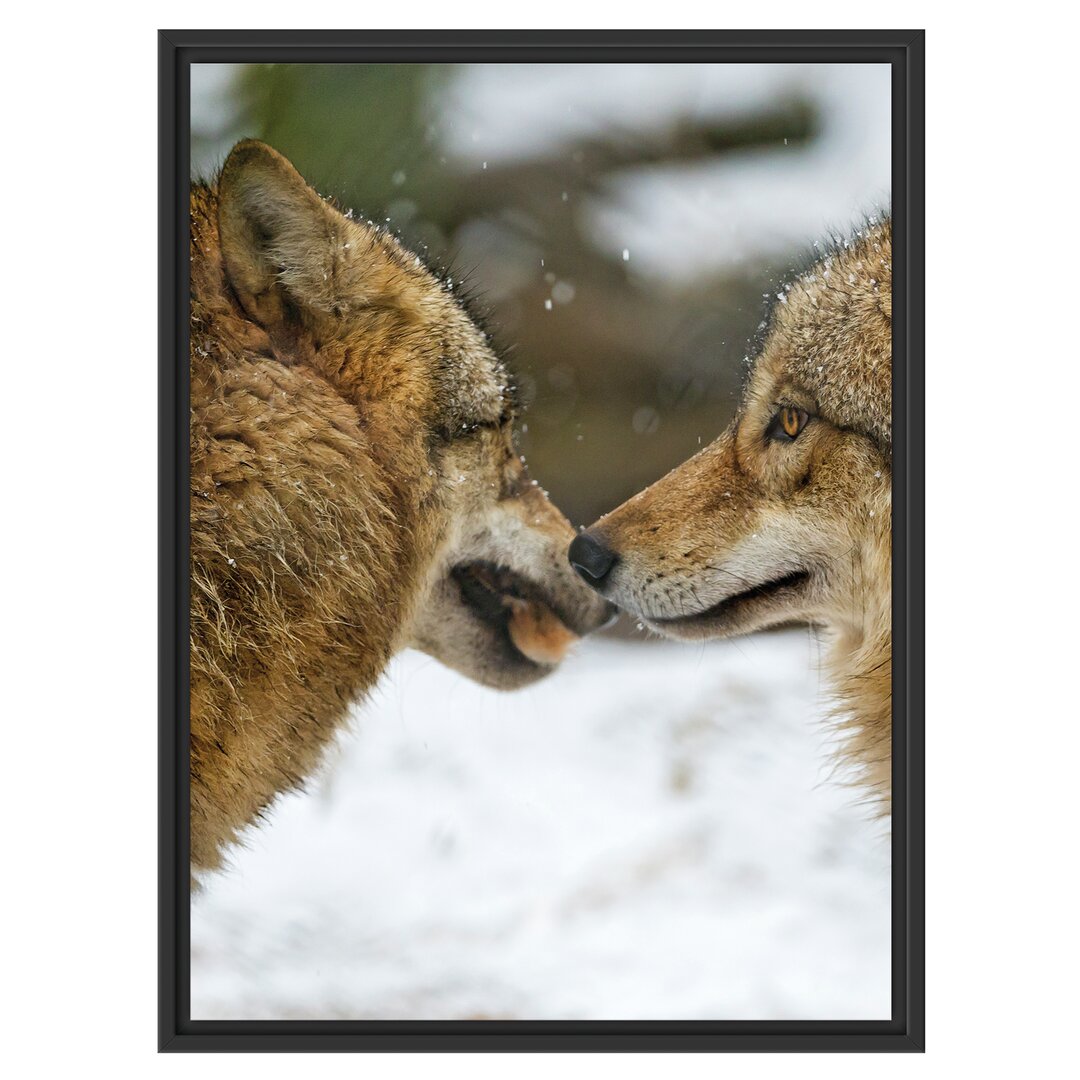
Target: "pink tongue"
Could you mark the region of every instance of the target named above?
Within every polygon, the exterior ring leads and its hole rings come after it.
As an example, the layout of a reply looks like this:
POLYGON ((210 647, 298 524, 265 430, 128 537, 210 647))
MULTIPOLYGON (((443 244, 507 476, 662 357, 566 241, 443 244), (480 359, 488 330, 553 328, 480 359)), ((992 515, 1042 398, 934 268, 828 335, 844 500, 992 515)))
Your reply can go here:
POLYGON ((539 602, 513 598, 508 601, 512 610, 508 626, 511 639, 518 650, 535 663, 552 666, 558 664, 565 656, 570 646, 579 639, 547 606, 539 602))

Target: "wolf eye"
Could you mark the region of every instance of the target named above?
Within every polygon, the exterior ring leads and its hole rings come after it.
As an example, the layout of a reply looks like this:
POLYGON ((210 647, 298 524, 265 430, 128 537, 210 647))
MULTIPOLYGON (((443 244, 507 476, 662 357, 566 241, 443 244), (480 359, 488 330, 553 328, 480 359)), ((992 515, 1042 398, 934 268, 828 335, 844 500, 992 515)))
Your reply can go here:
POLYGON ((770 439, 780 441, 793 441, 805 427, 810 415, 804 410, 790 406, 782 406, 774 416, 770 424, 766 435, 770 439))

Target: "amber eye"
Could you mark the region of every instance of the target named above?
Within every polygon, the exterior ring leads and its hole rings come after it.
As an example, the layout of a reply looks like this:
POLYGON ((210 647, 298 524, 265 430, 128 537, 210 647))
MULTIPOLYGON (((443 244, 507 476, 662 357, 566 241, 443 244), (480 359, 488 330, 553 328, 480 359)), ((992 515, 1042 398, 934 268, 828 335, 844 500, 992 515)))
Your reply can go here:
POLYGON ((785 433, 792 438, 796 437, 801 429, 802 423, 802 418, 798 410, 788 407, 784 407, 780 413, 782 426, 785 433))
POLYGON ((794 440, 805 426, 809 418, 807 411, 790 406, 782 406, 774 417, 769 427, 768 436, 772 439, 786 441, 794 440))

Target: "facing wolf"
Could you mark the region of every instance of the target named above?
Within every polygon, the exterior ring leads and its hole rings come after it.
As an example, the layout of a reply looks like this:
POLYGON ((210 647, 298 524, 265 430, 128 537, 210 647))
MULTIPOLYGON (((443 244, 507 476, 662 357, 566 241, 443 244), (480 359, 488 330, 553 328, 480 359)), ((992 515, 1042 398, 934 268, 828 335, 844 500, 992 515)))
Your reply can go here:
POLYGON ((395 651, 412 644, 479 682, 509 690, 552 672, 572 641, 609 619, 610 606, 583 586, 564 561, 572 528, 529 476, 512 443, 513 404, 509 376, 483 335, 445 285, 386 233, 343 215, 315 194, 286 160, 264 144, 248 140, 233 148, 215 185, 194 185, 191 197, 191 849, 194 868, 215 868, 225 847, 283 791, 303 783, 353 700, 370 688, 395 651))
POLYGON ((730 637, 793 621, 820 625, 832 639, 827 661, 836 691, 847 754, 885 809, 889 804, 891 771, 891 220, 869 224, 855 239, 826 255, 779 293, 733 423, 714 443, 578 535, 569 549, 569 560, 588 584, 661 634, 683 639, 730 637))

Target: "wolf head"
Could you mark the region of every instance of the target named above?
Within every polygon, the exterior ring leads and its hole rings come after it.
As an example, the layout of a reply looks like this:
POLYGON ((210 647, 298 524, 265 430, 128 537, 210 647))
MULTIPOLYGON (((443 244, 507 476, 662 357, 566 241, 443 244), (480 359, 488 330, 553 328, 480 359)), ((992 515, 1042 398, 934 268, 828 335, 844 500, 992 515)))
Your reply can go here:
POLYGON ((777 294, 770 324, 732 424, 713 444, 600 520, 571 544, 570 560, 586 582, 657 631, 672 637, 695 639, 742 634, 793 620, 831 626, 852 649, 863 648, 868 638, 887 634, 890 599, 891 433, 891 221, 870 225, 854 242, 839 246, 777 294))
MULTIPOLYGON (((481 331, 455 297, 450 282, 441 280, 385 231, 342 213, 314 192, 286 159, 262 143, 244 140, 229 154, 217 186, 217 215, 224 275, 248 320, 260 327, 276 357, 307 366, 356 409, 360 438, 378 466, 378 482, 368 486, 383 528, 405 534, 391 548, 402 552, 399 577, 418 576, 418 585, 395 610, 368 616, 396 626, 390 650, 410 643, 479 682, 502 688, 519 687, 552 671, 572 641, 610 619, 611 606, 584 587, 565 563, 564 553, 573 529, 528 474, 512 443, 513 382, 481 331)), ((371 595, 396 595, 372 584, 371 595)))

